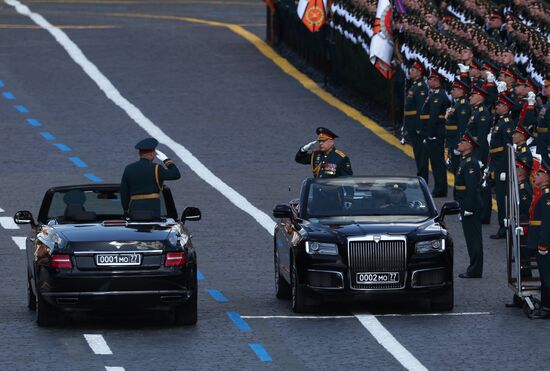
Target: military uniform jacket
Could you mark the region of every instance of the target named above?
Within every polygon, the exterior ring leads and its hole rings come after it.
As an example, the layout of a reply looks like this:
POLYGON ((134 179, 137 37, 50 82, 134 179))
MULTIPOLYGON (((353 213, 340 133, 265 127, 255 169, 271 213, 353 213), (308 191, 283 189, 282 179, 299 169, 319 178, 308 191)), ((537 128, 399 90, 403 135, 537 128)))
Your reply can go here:
POLYGON ((489 109, 484 105, 480 104, 480 105, 472 107, 472 114, 467 124, 467 128, 479 145, 475 151, 476 157, 486 164, 487 162, 489 151, 489 145, 487 139, 489 133, 493 122, 493 116, 489 109))
POLYGON ((446 147, 454 149, 457 146, 460 139, 466 128, 472 113, 472 108, 464 96, 454 101, 451 113, 447 117, 445 128, 446 147))
POLYGON ((539 114, 536 134, 537 138, 537 153, 543 155, 544 155, 550 152, 550 134, 549 130, 550 126, 550 102, 547 102, 542 109, 539 114))
POLYGON ((519 209, 520 225, 529 225, 531 202, 532 204, 533 190, 531 184, 529 180, 529 176, 528 176, 519 183, 519 209))
POLYGON ((528 249, 537 250, 539 246, 549 247, 550 241, 550 190, 548 186, 541 190, 542 194, 535 206, 533 216, 529 223, 529 232, 527 245, 528 249))
POLYGON ((295 157, 296 162, 303 164, 308 164, 312 166, 312 172, 314 177, 319 178, 326 178, 342 176, 352 176, 353 172, 351 166, 350 159, 341 151, 334 148, 328 152, 316 151, 310 153, 299 150, 295 157))
POLYGON ((524 103, 522 106, 519 114, 518 123, 528 129, 533 125, 537 124, 537 120, 535 106, 524 103))
POLYGON ((450 105, 450 102, 443 89, 437 89, 430 91, 429 95, 424 104, 420 115, 421 125, 421 135, 425 138, 438 138, 443 139, 445 131, 445 114, 447 109, 450 105))
POLYGON ((500 116, 491 131, 490 155, 491 157, 491 168, 495 173, 495 175, 498 179, 498 173, 504 172, 505 170, 506 157, 505 152, 506 145, 512 143, 512 136, 515 125, 508 114, 500 116))
POLYGON ((419 133, 420 129, 420 121, 419 116, 422 108, 428 95, 428 89, 422 78, 412 82, 411 87, 407 91, 405 98, 404 109, 404 124, 407 131, 415 131, 419 133))
POLYGON ((526 164, 531 168, 532 168, 533 164, 533 157, 531 151, 527 145, 526 144, 522 144, 517 146, 516 151, 516 157, 526 164))
POLYGON ((128 211, 132 203, 132 209, 136 204, 140 204, 140 209, 147 208, 148 204, 156 209, 156 205, 160 206, 160 198, 155 196, 161 192, 163 182, 166 180, 175 180, 180 178, 180 172, 174 163, 168 159, 164 161, 166 168, 159 164, 153 163, 147 159, 141 157, 141 159, 127 166, 124 171, 121 182, 121 200, 124 211, 128 211))
POLYGON ((491 107, 495 104, 496 100, 497 102, 498 90, 495 83, 493 82, 487 82, 481 87, 486 91, 487 91, 488 95, 486 99, 486 103, 491 107))
POLYGON ((472 212, 481 210, 483 205, 481 195, 481 172, 478 161, 471 153, 462 157, 459 168, 457 171, 455 178, 454 199, 461 204, 461 211, 462 215, 466 211, 472 212))

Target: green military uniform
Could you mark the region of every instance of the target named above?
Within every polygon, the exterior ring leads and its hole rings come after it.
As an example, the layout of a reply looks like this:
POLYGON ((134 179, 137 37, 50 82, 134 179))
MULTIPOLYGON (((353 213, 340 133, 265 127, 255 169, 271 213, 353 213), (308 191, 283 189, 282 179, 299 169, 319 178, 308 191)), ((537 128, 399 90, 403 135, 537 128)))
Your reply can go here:
MULTIPOLYGON (((533 189, 530 180, 530 174, 532 161, 531 157, 531 164, 526 163, 521 158, 516 157, 516 168, 522 168, 527 172, 524 178, 518 181, 519 203, 519 219, 520 225, 526 233, 520 238, 520 254, 522 261, 521 265, 529 265, 530 258, 533 253, 526 249, 529 222, 530 218, 530 211, 533 195, 533 189)), ((533 272, 528 268, 523 268, 521 272, 522 277, 531 277, 533 272)))
MULTIPOLYGON (((465 273, 459 276, 463 278, 473 278, 482 276, 483 268, 483 250, 481 220, 482 203, 480 181, 481 183, 481 172, 478 161, 472 153, 463 155, 455 178, 454 199, 460 203, 461 209, 461 220, 468 252, 470 259, 470 263, 465 273)), ((467 132, 463 139, 469 142, 475 147, 477 144, 467 132)))
MULTIPOLYGON (((472 112, 472 107, 464 95, 454 101, 452 108, 446 119, 445 128, 445 145, 447 149, 450 162, 450 169, 453 173, 457 172, 460 161, 460 155, 455 154, 456 149, 461 137, 465 131, 472 112)), ((455 81, 453 84, 453 88, 459 88, 466 92, 468 91, 469 87, 464 83, 460 81, 455 81)))
POLYGON ((417 175, 424 177, 427 181, 429 173, 429 170, 426 161, 422 159, 426 157, 425 153, 425 149, 422 143, 422 138, 420 134, 421 129, 420 112, 425 102, 428 95, 428 89, 422 78, 412 82, 411 86, 407 91, 405 98, 404 109, 404 125, 407 135, 407 139, 410 141, 413 151, 417 169, 417 175))
MULTIPOLYGON (((313 151, 309 152, 302 147, 296 154, 295 159, 296 162, 303 164, 311 165, 313 176, 317 178, 327 178, 343 176, 352 176, 353 172, 350 160, 342 151, 338 150, 334 147, 328 151, 313 151)), ((322 141, 339 137, 327 128, 319 127, 316 131, 318 137, 318 141, 322 141)))
POLYGON ((543 156, 550 154, 550 133, 549 129, 550 127, 550 101, 544 105, 542 110, 540 111, 537 126, 536 136, 537 142, 537 153, 543 156))
MULTIPOLYGON (((122 206, 126 213, 131 217, 136 217, 141 212, 153 213, 147 216, 154 218, 160 218, 161 214, 161 202, 160 194, 162 190, 163 182, 167 180, 175 180, 180 178, 180 172, 174 163, 169 159, 164 160, 164 164, 166 168, 160 164, 156 164, 146 158, 140 158, 139 160, 126 166, 122 177, 120 189, 122 206)), ((149 138, 139 142, 135 148, 144 151, 154 151, 158 143, 155 139, 149 138)))
MULTIPOLYGON (((444 161, 445 114, 447 109, 451 104, 444 90, 440 88, 429 91, 429 95, 422 109, 420 117, 422 124, 421 134, 428 156, 429 157, 423 159, 423 166, 428 167, 427 160, 430 162, 434 178, 434 187, 432 195, 436 197, 445 197, 447 194, 447 173, 444 161)), ((436 76, 443 82, 443 77, 432 70, 430 77, 436 76)))

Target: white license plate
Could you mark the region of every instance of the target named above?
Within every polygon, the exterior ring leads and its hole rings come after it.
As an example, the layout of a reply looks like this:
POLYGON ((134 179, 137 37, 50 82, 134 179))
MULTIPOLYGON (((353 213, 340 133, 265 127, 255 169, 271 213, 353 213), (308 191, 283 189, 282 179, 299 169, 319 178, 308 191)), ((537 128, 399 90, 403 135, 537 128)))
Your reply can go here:
POLYGON ((399 283, 399 272, 366 272, 362 273, 356 273, 356 282, 359 284, 366 284, 389 283, 399 283))
POLYGON ((141 254, 133 253, 127 254, 99 254, 95 255, 95 262, 97 266, 136 266, 141 264, 141 254))

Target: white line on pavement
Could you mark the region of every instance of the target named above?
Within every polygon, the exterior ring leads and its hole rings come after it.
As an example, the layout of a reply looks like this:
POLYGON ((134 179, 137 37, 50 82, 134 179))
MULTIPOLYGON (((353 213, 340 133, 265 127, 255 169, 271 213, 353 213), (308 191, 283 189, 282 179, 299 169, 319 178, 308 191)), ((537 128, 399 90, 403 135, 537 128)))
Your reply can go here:
POLYGON ((4 212, 4 209, 0 208, 0 212, 4 212))
POLYGON ((124 371, 126 370, 122 367, 105 366, 106 371, 124 371))
POLYGON ((388 352, 408 370, 418 370, 427 371, 427 368, 421 363, 403 346, 397 341, 394 337, 378 320, 374 315, 366 314, 354 314, 359 321, 388 352))
POLYGON ((25 250, 26 248, 26 237, 16 237, 12 236, 12 239, 16 244, 19 248, 21 250, 25 250))
MULTIPOLYGON (((244 319, 349 319, 356 318, 356 316, 343 315, 327 316, 304 316, 282 315, 268 315, 264 316, 260 315, 241 315, 240 317, 244 319)), ((399 314, 375 314, 372 316, 379 317, 405 317, 428 316, 463 316, 486 315, 490 315, 492 312, 451 312, 447 313, 421 313, 399 314)))
POLYGON ((272 235, 275 224, 271 217, 253 205, 243 196, 215 175, 188 150, 182 145, 174 141, 148 118, 133 104, 127 100, 101 71, 88 59, 77 45, 60 29, 52 25, 41 15, 32 11, 25 5, 16 0, 4 0, 7 4, 13 7, 21 14, 30 17, 35 23, 49 32, 66 51, 69 55, 97 85, 105 94, 108 98, 123 110, 144 130, 150 135, 169 148, 193 171, 201 178, 217 190, 236 206, 251 216, 272 235))
POLYGON ((0 227, 1 225, 4 229, 8 229, 12 230, 16 229, 20 229, 20 228, 14 221, 12 217, 0 217, 0 227))
POLYGON ((113 354, 111 350, 102 335, 96 334, 84 334, 84 336, 88 344, 95 354, 102 355, 109 355, 113 354))

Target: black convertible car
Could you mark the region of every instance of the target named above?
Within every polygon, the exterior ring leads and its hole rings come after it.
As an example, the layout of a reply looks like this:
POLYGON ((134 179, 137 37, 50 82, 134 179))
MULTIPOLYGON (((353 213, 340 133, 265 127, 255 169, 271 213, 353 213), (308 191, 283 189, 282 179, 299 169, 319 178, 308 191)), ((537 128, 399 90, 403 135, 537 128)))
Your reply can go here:
POLYGON ((276 294, 278 298, 291 299, 293 312, 307 312, 324 300, 365 299, 388 294, 422 296, 429 298, 432 310, 451 310, 453 306, 453 242, 444 225, 444 215, 459 213, 459 205, 455 202, 445 203, 439 214, 425 182, 421 177, 347 177, 328 179, 306 179, 303 184, 300 198, 275 207, 273 214, 278 220, 274 235, 274 261, 276 294))
POLYGON ((174 311, 176 324, 193 326, 197 320, 197 261, 190 234, 184 226, 185 220, 200 220, 201 214, 197 208, 187 207, 179 220, 170 189, 165 187, 161 194, 161 218, 156 219, 143 213, 137 218, 129 219, 123 214, 118 184, 55 187, 45 193, 36 222, 30 211, 18 211, 13 218, 17 224, 31 224, 31 230, 26 241, 27 260, 28 308, 36 311, 37 325, 45 326, 57 323, 63 311, 96 309, 124 311, 137 308, 152 309, 171 307, 174 311))

